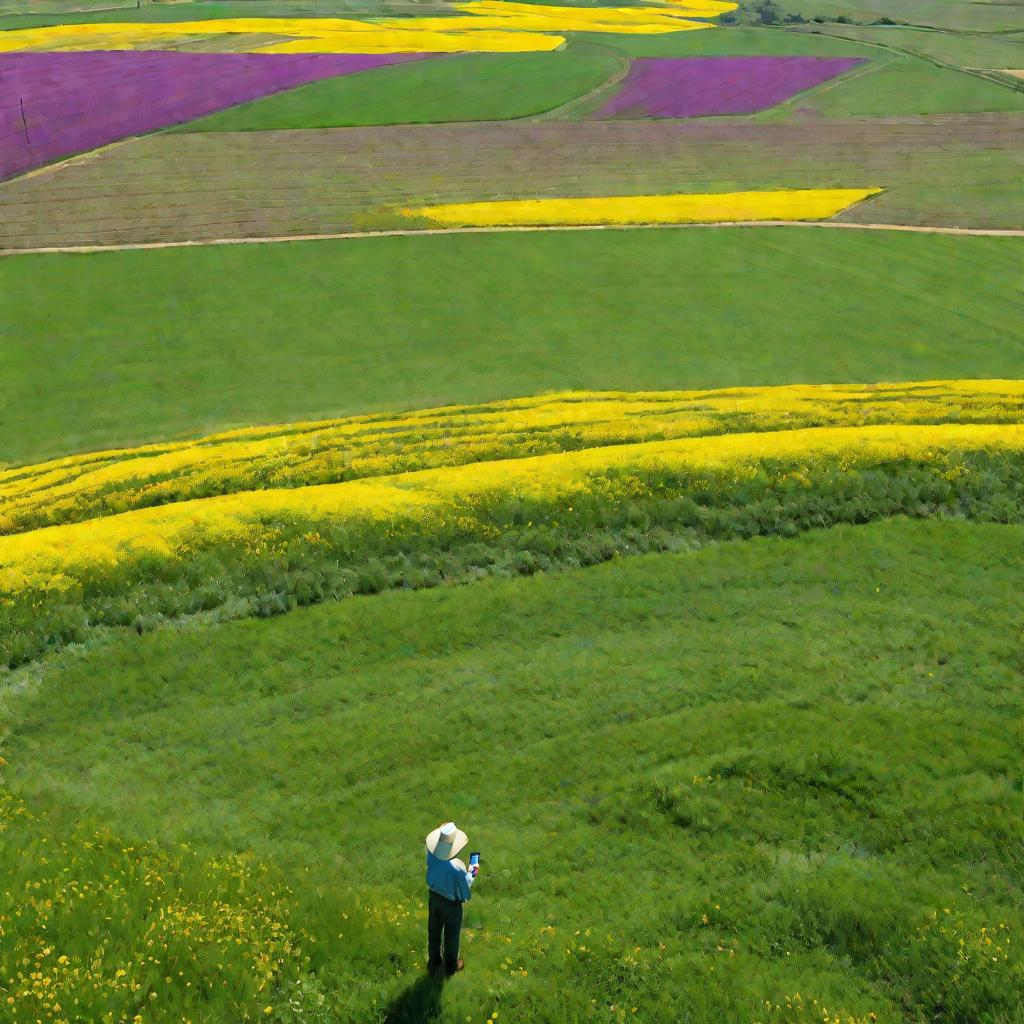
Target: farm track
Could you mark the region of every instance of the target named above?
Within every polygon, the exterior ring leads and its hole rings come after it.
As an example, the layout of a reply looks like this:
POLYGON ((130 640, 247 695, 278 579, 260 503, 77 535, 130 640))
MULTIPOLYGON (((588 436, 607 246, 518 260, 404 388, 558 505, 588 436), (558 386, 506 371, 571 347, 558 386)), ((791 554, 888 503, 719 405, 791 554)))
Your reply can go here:
POLYGON ((490 122, 455 125, 159 135, 143 138, 0 186, 0 250, 19 250, 357 234, 407 227, 393 214, 394 207, 516 198, 787 188, 885 187, 887 193, 842 215, 843 222, 985 229, 1024 229, 1018 203, 1024 114, 979 114, 914 118, 814 120, 777 124, 735 119, 698 121, 490 122))
POLYGON ((874 223, 851 223, 835 221, 804 222, 796 221, 730 221, 724 222, 682 224, 512 226, 391 230, 279 236, 188 240, 168 242, 128 243, 117 245, 65 246, 0 249, 0 257, 49 254, 76 254, 231 245, 268 244, 295 242, 470 234, 615 230, 619 231, 712 228, 823 228, 904 232, 957 236, 1024 237, 1024 229, 983 229, 874 223))

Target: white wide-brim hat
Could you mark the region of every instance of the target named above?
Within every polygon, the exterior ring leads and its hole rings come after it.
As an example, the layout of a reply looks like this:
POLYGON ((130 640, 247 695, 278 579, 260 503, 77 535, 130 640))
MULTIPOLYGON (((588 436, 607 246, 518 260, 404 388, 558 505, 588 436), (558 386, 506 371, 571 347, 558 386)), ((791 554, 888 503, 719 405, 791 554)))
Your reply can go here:
POLYGON ((468 844, 468 837, 463 831, 457 828, 454 822, 446 822, 428 834, 425 841, 427 851, 441 860, 450 860, 468 844))

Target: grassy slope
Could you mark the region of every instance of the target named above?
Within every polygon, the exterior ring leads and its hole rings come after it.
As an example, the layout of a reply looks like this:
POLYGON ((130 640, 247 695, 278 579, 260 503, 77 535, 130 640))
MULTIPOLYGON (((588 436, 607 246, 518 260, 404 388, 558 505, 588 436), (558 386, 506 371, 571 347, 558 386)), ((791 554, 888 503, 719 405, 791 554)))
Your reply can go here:
MULTIPOLYGON (((888 1022, 934 1011, 926 967, 946 954, 912 935, 929 910, 949 907, 977 925, 1021 924, 1019 752, 1022 531, 1015 527, 895 523, 817 533, 797 540, 730 543, 692 555, 648 557, 544 578, 354 600, 272 620, 158 634, 92 652, 51 671, 38 691, 11 700, 13 782, 35 807, 96 815, 129 836, 194 840, 211 851, 251 847, 281 867, 322 922, 357 899, 381 915, 421 893, 419 836, 441 815, 464 821, 487 866, 467 922, 480 933, 466 945, 470 969, 446 994, 441 1021, 461 1021, 500 1006, 509 1020, 569 1021, 599 996, 598 1020, 617 1019, 606 1004, 636 1005, 640 1021, 753 1019, 766 999, 794 992, 888 1022), (635 945, 649 968, 640 973, 609 961, 635 945), (565 957, 566 938, 591 950, 565 957), (528 976, 508 974, 505 957, 528 976)), ((418 910, 392 927, 337 923, 346 935, 320 934, 328 978, 360 980, 352 1019, 361 1021, 417 978, 423 940, 418 910)), ((979 1020, 977 1003, 957 1019, 979 1020)))
POLYGON ((254 131, 272 129, 516 119, 550 110, 594 89, 618 70, 619 64, 612 55, 555 52, 528 54, 475 54, 425 61, 323 81, 228 110, 182 126, 181 131, 254 131))
POLYGON ((1016 308, 1021 246, 1017 240, 807 230, 794 228, 455 236, 70 256, 17 257, 0 261, 5 333, 0 353, 0 459, 24 461, 80 450, 208 431, 216 427, 497 398, 564 388, 692 388, 728 385, 1019 376, 1024 349, 1016 308))

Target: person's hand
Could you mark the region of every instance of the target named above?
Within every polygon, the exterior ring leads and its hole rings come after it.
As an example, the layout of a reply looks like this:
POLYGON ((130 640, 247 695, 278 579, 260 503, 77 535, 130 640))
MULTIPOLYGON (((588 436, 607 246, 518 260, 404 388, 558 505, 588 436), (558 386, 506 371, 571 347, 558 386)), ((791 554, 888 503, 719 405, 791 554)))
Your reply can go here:
POLYGON ((475 878, 479 872, 479 863, 470 866, 470 870, 475 878))

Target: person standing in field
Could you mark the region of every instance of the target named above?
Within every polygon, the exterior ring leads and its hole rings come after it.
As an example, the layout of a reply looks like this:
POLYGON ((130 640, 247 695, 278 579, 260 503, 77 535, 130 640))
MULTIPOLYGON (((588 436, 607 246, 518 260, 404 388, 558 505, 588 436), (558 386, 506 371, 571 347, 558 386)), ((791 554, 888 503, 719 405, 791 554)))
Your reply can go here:
POLYGON ((446 822, 429 833, 426 838, 426 880, 428 889, 428 971, 432 976, 438 973, 443 963, 447 975, 451 976, 464 968, 464 962, 459 956, 459 945, 463 914, 463 904, 471 899, 471 888, 479 870, 475 863, 471 869, 455 856, 469 843, 466 834, 452 822, 446 822), (444 955, 442 961, 442 938, 444 947, 444 955))

